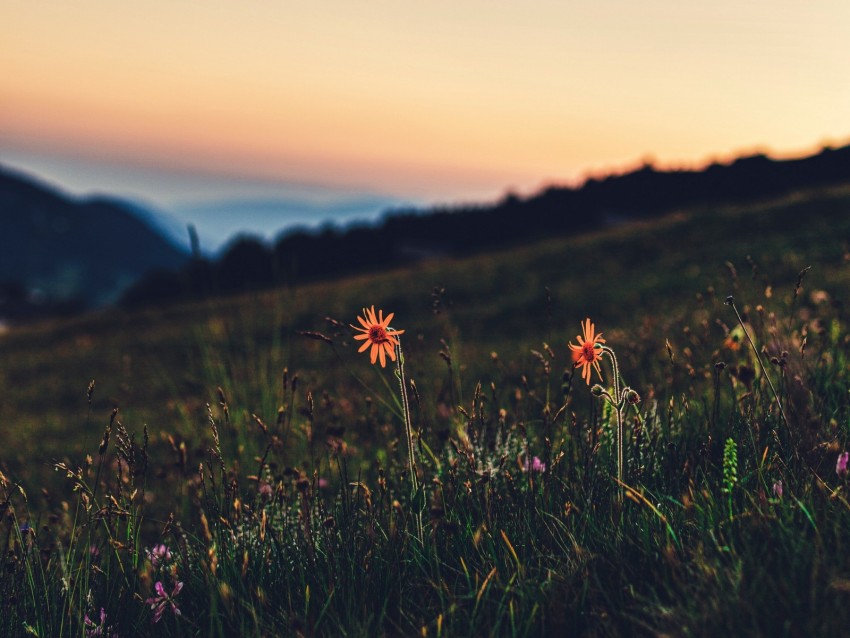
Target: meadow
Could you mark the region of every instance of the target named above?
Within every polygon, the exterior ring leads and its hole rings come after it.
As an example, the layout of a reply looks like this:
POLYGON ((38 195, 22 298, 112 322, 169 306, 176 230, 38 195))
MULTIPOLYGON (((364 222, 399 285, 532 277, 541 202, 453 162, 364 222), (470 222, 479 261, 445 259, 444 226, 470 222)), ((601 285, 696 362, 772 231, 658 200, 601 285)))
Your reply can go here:
POLYGON ((699 209, 517 248, 318 283, 131 311, 115 310, 15 329, 0 337, 0 533, 4 553, 0 584, 0 636, 586 636, 841 635, 850 621, 850 508, 847 465, 850 429, 850 341, 846 300, 850 282, 850 187, 807 191, 781 200, 699 209), (373 364, 356 327, 375 325, 399 335, 403 356, 373 364), (363 325, 356 319, 373 306, 384 315, 363 325), (588 317, 605 343, 586 332, 588 317))

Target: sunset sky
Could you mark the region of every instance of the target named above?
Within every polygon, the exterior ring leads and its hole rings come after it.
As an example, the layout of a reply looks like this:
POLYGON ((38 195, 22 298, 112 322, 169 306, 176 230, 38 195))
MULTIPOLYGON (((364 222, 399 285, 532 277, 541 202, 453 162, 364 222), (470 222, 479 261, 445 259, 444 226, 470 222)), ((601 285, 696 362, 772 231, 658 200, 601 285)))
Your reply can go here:
POLYGON ((622 1, 395 0, 290 2, 273 0, 204 2, 181 0, 40 2, 0 0, 0 162, 32 171, 73 191, 114 191, 137 195, 163 206, 218 197, 257 197, 289 192, 381 195, 393 199, 432 203, 495 199, 509 189, 529 194, 548 182, 573 182, 588 173, 628 168, 648 158, 662 166, 692 166, 756 150, 794 156, 850 140, 850 4, 846 0, 674 2, 670 0, 622 1))

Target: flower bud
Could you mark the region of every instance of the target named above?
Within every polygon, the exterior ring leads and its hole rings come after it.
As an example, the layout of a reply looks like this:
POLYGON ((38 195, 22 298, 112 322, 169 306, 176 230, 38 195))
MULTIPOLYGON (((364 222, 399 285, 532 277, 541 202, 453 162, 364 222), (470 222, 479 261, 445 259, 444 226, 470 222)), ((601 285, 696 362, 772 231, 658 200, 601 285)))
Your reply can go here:
POLYGON ((626 388, 625 393, 626 402, 631 405, 635 405, 639 403, 641 399, 639 394, 634 390, 630 388, 626 388))

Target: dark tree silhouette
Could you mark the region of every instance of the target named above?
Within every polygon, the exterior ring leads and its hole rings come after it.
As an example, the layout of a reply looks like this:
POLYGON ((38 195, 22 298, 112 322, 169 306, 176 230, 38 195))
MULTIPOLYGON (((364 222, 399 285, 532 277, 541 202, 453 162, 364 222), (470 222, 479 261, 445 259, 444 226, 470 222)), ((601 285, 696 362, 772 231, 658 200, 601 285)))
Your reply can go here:
MULTIPOLYGON (((271 248, 256 239, 238 239, 203 278, 195 271, 200 263, 196 260, 174 276, 182 281, 184 295, 195 296, 217 290, 224 292, 268 286, 293 281, 308 281, 406 264, 423 258, 462 255, 534 241, 546 237, 574 235, 594 228, 692 207, 749 202, 786 195, 797 190, 850 182, 850 146, 837 149, 825 149, 815 156, 792 160, 773 160, 763 154, 740 158, 729 164, 714 164, 703 170, 681 170, 659 171, 647 163, 632 172, 588 179, 577 188, 552 186, 526 199, 511 193, 493 205, 445 207, 428 211, 405 210, 388 213, 376 226, 359 225, 346 228, 325 227, 315 232, 297 230, 283 235, 271 248)), ((156 288, 143 281, 124 298, 127 303, 156 299, 156 288)), ((161 283, 157 286, 164 291, 173 290, 161 283)))

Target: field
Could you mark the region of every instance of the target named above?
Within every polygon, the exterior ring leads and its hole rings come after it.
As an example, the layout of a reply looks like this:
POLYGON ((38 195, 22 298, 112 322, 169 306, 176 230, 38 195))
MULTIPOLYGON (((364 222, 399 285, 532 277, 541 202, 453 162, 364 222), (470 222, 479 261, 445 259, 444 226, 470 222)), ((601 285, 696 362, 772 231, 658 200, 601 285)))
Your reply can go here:
POLYGON ((75 319, 14 329, 0 338, 0 536, 5 544, 0 589, 0 634, 11 636, 249 636, 836 635, 850 624, 850 509, 846 463, 850 425, 850 345, 847 298, 850 287, 850 188, 838 188, 723 209, 694 210, 509 250, 334 281, 137 311, 111 310, 75 319), (350 325, 371 306, 389 313, 402 336, 405 383, 399 384, 397 365, 372 365, 350 325), (587 350, 588 366, 602 365, 587 384, 571 355, 587 317, 603 335, 606 347, 587 350))

